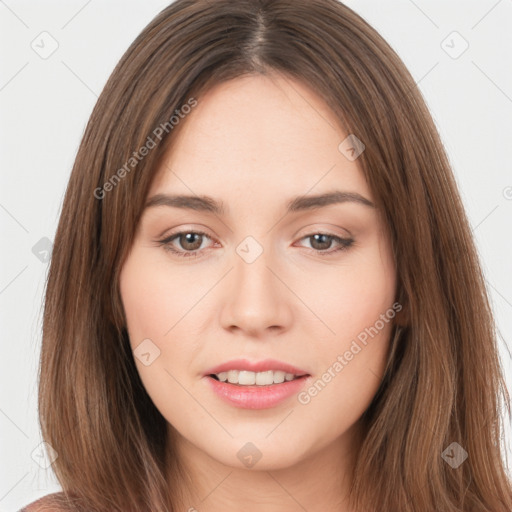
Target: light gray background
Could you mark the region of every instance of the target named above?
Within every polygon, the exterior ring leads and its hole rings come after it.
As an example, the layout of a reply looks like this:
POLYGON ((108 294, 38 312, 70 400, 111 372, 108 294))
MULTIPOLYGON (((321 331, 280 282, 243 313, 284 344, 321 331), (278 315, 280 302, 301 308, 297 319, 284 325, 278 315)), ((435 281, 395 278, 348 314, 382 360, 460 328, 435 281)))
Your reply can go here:
MULTIPOLYGON (((51 469, 42 468, 46 461, 38 447, 41 441, 37 417, 37 370, 40 347, 42 293, 48 265, 44 247, 53 240, 64 192, 80 139, 97 98, 116 63, 140 31, 168 3, 163 1, 89 0, 45 1, 0 0, 0 184, 0 222, 2 237, 0 279, 1 350, 0 425, 0 511, 14 511, 37 498, 60 489, 51 469), (58 49, 44 60, 38 53, 51 49, 52 38, 58 42, 58 49)), ((512 294, 511 253, 512 181, 511 164, 512 74, 510 56, 512 52, 512 0, 435 1, 419 0, 347 1, 348 5, 370 22, 399 54, 415 78, 428 103, 449 154, 482 259, 499 327, 508 344, 512 336, 512 294), (456 59, 465 42, 452 31, 457 31, 470 47, 456 59)), ((510 391, 512 384, 511 358, 502 342, 501 353, 510 391)), ((507 426, 507 441, 509 445, 512 434, 507 426)))

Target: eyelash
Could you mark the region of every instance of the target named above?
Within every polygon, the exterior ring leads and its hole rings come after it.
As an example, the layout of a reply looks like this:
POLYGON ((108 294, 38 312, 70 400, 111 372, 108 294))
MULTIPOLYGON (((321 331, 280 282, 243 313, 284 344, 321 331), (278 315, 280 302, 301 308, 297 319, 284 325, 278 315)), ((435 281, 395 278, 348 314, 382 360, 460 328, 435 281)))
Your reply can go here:
MULTIPOLYGON (((186 258, 197 258, 199 249, 192 251, 178 251, 171 246, 171 242, 182 235, 189 234, 204 236, 211 239, 211 238, 207 233, 200 231, 194 231, 191 230, 187 231, 183 231, 175 233, 162 240, 158 240, 158 244, 166 251, 170 252, 179 257, 186 258)), ((315 235, 321 235, 329 237, 340 244, 341 246, 334 250, 324 251, 313 249, 309 249, 309 252, 325 257, 329 256, 333 254, 348 250, 353 244, 355 240, 347 238, 342 238, 333 234, 321 232, 317 232, 305 236, 300 239, 301 240, 313 237, 315 235)))

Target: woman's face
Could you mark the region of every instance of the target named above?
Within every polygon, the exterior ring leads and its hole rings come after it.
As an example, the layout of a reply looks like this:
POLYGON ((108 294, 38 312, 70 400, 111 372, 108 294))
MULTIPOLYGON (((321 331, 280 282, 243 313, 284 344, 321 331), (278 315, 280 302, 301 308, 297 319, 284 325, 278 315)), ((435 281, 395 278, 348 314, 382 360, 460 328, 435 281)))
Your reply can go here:
POLYGON ((142 381, 155 406, 178 433, 183 444, 231 467, 286 468, 333 446, 351 448, 360 417, 377 391, 384 369, 394 314, 395 268, 388 236, 356 158, 358 153, 350 150, 346 138, 325 103, 306 86, 284 77, 249 76, 225 83, 209 91, 183 122, 172 150, 153 182, 131 252, 122 268, 120 287, 131 345, 142 381), (318 197, 338 193, 339 202, 318 197), (232 383, 213 379, 212 372, 232 383))

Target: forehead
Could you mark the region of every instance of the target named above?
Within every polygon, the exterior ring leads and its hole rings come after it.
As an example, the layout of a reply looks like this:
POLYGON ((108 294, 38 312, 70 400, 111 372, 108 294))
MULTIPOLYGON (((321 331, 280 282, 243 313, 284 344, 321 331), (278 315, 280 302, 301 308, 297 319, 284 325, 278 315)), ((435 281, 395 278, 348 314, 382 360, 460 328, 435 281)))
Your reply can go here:
POLYGON ((305 84, 283 76, 250 75, 217 85, 198 98, 198 104, 183 121, 169 152, 157 172, 150 191, 150 195, 160 192, 202 194, 223 197, 232 193, 244 197, 251 196, 254 201, 264 193, 266 201, 276 198, 307 194, 310 190, 315 193, 338 189, 357 192, 371 198, 370 191, 356 161, 351 161, 337 148, 348 134, 343 132, 339 122, 323 100, 305 84))

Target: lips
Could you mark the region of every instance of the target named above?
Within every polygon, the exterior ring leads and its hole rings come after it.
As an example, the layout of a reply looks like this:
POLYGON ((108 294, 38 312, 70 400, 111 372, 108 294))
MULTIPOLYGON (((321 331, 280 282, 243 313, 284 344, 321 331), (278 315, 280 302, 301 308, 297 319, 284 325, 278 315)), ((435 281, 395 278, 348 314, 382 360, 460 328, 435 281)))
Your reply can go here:
POLYGON ((313 377, 303 369, 285 362, 272 359, 268 359, 261 361, 250 361, 246 359, 234 359, 210 368, 204 374, 202 380, 222 401, 234 407, 246 409, 266 409, 276 407, 290 399, 302 389, 313 377), (267 372, 281 375, 275 378, 279 383, 258 382, 255 386, 247 382, 248 374, 243 377, 246 382, 241 385, 225 381, 227 375, 234 373, 237 381, 239 377, 237 370, 244 374, 252 373, 255 379, 267 372), (216 375, 223 374, 222 382, 216 375), (292 379, 282 379, 286 376, 292 379))
POLYGON ((277 371, 282 371, 286 373, 293 374, 298 377, 308 375, 308 372, 290 364, 277 360, 269 359, 253 362, 246 359, 234 359, 210 368, 202 375, 207 376, 231 370, 244 370, 254 372, 277 371))
POLYGON ((305 387, 310 384, 313 377, 307 375, 294 380, 274 385, 262 386, 240 386, 224 382, 220 382, 208 376, 203 377, 202 381, 210 390, 217 397, 224 403, 240 409, 252 410, 271 409, 287 403, 305 387))

